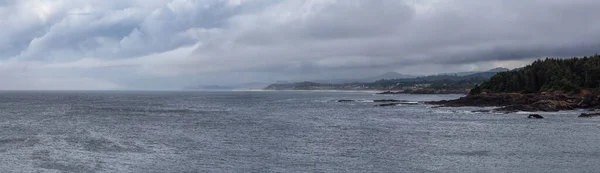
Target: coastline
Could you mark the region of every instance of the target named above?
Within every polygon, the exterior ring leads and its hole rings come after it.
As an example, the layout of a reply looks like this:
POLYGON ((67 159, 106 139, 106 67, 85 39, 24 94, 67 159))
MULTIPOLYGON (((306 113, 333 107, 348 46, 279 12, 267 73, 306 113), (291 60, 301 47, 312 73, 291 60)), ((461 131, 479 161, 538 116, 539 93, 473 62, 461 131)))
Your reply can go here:
MULTIPOLYGON (((373 93, 377 93, 382 92, 384 91, 376 90, 276 90, 262 89, 260 90, 250 90, 250 91, 269 92, 360 92, 373 93)), ((237 91, 245 91, 243 90, 234 90, 237 91)))
POLYGON ((512 93, 495 93, 485 94, 469 95, 453 100, 446 100, 427 102, 425 104, 437 105, 441 107, 499 107, 491 110, 480 110, 480 112, 495 112, 512 113, 520 111, 531 112, 555 112, 565 110, 573 110, 580 109, 592 111, 600 109, 600 96, 591 94, 567 94, 560 92, 549 92, 547 93, 534 93, 530 94, 512 93))
MULTIPOLYGON (((469 92, 457 92, 453 91, 445 92, 447 91, 433 92, 420 92, 424 90, 409 90, 411 91, 403 90, 297 90, 291 89, 293 90, 277 90, 264 89, 260 90, 251 90, 254 91, 280 91, 291 92, 295 91, 308 92, 362 92, 373 93, 381 95, 386 95, 407 94, 425 95, 438 94, 443 94, 462 95, 467 95, 465 94, 469 92)), ((241 90, 239 91, 243 91, 245 90, 241 90)), ((428 90, 426 91, 430 91, 432 90, 428 90)))

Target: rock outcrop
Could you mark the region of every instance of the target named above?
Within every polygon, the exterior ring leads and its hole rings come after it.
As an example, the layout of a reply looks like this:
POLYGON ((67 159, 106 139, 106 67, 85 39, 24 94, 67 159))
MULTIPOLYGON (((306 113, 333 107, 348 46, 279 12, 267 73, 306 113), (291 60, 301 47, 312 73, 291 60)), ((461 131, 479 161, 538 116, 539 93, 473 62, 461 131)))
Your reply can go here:
POLYGON ((587 118, 596 117, 600 117, 600 113, 583 113, 578 117, 583 118, 587 118))
POLYGON ((381 104, 375 106, 381 107, 396 106, 400 104, 401 103, 387 103, 385 104, 381 104))
POLYGON ((414 89, 408 89, 400 91, 387 91, 379 93, 376 94, 466 94, 468 89, 454 89, 450 90, 446 89, 442 89, 424 88, 418 88, 414 89))
POLYGON ((542 115, 536 114, 532 114, 527 117, 530 119, 542 119, 545 117, 540 116, 542 115))
POLYGON ((381 102, 385 103, 398 102, 409 102, 406 100, 401 100, 387 99, 384 99, 380 100, 373 100, 373 102, 378 103, 383 103, 381 102))
POLYGON ((585 109, 597 108, 600 107, 600 96, 588 94, 582 96, 565 94, 558 92, 552 93, 539 93, 531 94, 509 93, 496 93, 486 94, 470 95, 454 100, 445 100, 441 101, 427 102, 429 104, 439 105, 449 107, 461 107, 465 106, 486 107, 497 106, 502 108, 495 109, 494 111, 503 112, 515 112, 519 111, 540 112, 554 112, 562 110, 585 109))

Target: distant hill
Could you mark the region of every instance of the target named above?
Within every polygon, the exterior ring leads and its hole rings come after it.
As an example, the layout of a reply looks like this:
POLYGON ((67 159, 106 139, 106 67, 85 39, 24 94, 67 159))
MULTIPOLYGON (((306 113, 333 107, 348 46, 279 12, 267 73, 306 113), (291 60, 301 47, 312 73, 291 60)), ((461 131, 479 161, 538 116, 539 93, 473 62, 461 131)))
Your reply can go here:
POLYGON ((399 79, 414 78, 418 76, 408 75, 407 75, 395 72, 388 72, 383 74, 375 76, 363 78, 344 78, 340 79, 322 80, 312 80, 311 82, 319 83, 334 84, 355 83, 363 83, 374 82, 378 80, 385 79, 399 79))
POLYGON ((309 82, 311 81, 297 83, 283 84, 273 84, 266 87, 267 90, 401 90, 419 88, 425 88, 451 90, 470 89, 483 82, 490 79, 493 76, 497 74, 496 70, 491 71, 481 72, 461 76, 453 75, 436 75, 420 77, 406 78, 382 79, 372 82, 355 82, 342 83, 320 82, 309 82))
POLYGON ((595 55, 590 57, 563 59, 551 58, 547 58, 543 60, 538 60, 527 66, 516 70, 498 73, 490 79, 472 90, 472 94, 478 94, 482 92, 492 92, 496 93, 505 92, 532 92, 557 91, 578 92, 583 89, 596 90, 600 89, 600 55, 595 55))
POLYGON ((501 72, 510 71, 510 69, 501 67, 496 68, 485 71, 470 71, 466 72, 448 73, 441 73, 437 75, 441 75, 460 76, 466 76, 478 73, 487 72, 496 72, 494 73, 501 72))
POLYGON ((414 78, 418 76, 416 76, 403 74, 395 72, 388 72, 381 75, 376 76, 369 78, 372 80, 389 79, 399 79, 414 78))
POLYGON ((510 71, 510 69, 501 67, 496 68, 492 69, 491 69, 485 72, 503 72, 510 71))
POLYGON ((276 84, 288 84, 292 83, 292 82, 280 80, 279 80, 274 83, 276 84))

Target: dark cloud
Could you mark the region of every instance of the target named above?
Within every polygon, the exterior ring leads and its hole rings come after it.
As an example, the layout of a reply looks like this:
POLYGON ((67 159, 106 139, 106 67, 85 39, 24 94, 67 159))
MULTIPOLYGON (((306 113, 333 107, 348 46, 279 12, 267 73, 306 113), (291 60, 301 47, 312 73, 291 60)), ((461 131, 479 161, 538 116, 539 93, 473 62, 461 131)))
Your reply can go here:
POLYGON ((61 74, 75 73, 88 77, 131 87, 137 79, 147 87, 154 81, 170 81, 169 86, 184 85, 185 81, 222 83, 245 80, 267 81, 275 79, 305 79, 327 76, 366 76, 387 71, 423 74, 489 68, 509 64, 523 64, 540 57, 565 57, 589 55, 600 52, 600 20, 595 13, 600 6, 600 0, 549 0, 545 1, 515 0, 434 0, 414 1, 392 0, 285 0, 135 0, 113 1, 85 0, 29 1, 0 0, 0 21, 6 26, 0 34, 0 58, 5 69, 14 69, 24 63, 37 65, 31 67, 41 73, 48 68, 61 74), (107 71, 118 67, 120 76, 107 71))
MULTIPOLYGON (((264 52, 281 58, 292 57, 300 65, 298 72, 306 71, 302 64, 310 64, 311 70, 318 69, 320 65, 314 61, 336 59, 340 64, 334 68, 350 68, 367 67, 380 68, 386 65, 399 68, 407 65, 430 64, 453 64, 474 63, 484 61, 495 61, 529 59, 537 57, 554 56, 560 57, 593 54, 600 42, 596 30, 600 25, 599 19, 593 17, 594 8, 600 7, 600 3, 582 0, 573 2, 557 1, 549 1, 545 3, 529 1, 466 1, 454 1, 440 4, 424 14, 413 15, 413 10, 399 1, 392 1, 396 4, 379 2, 361 4, 354 1, 345 1, 327 5, 313 15, 299 20, 291 20, 283 25, 261 26, 242 35, 240 45, 269 42, 266 46, 279 45, 287 45, 303 51, 289 51, 295 54, 264 52), (375 62, 344 63, 344 61, 359 56, 375 62), (386 9, 398 9, 393 13, 385 13, 386 9), (281 28, 284 32, 275 30, 271 33, 269 28, 281 28), (303 52, 304 62, 297 53, 303 52), (363 11, 354 10, 358 6, 363 7, 363 11), (331 41, 332 37, 342 41, 331 41), (303 36, 296 40, 295 36, 303 36), (381 65, 376 61, 385 62, 381 65)), ((331 65, 323 65, 322 69, 332 69, 331 65)), ((282 67, 295 65, 281 62, 282 67)))

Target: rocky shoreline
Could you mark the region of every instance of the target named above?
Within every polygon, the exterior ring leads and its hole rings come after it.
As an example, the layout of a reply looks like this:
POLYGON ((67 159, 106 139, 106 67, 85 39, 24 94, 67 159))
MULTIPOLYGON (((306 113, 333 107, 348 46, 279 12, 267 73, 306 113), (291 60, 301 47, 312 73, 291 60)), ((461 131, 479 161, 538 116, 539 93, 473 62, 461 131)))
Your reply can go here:
POLYGON ((555 112, 563 110, 586 109, 593 110, 600 109, 600 95, 586 94, 566 94, 558 92, 552 93, 535 93, 531 94, 511 93, 495 93, 472 95, 468 95, 455 100, 444 100, 440 101, 426 102, 428 104, 437 105, 445 107, 463 107, 467 106, 482 107, 501 107, 493 110, 481 110, 481 112, 501 112, 508 113, 521 111, 534 112, 555 112))
MULTIPOLYGON (((379 100, 375 100, 371 101, 374 103, 378 103, 378 104, 374 106, 381 107, 385 107, 401 105, 416 105, 420 103, 416 102, 412 102, 407 100, 403 100, 385 99, 381 99, 379 100)), ((359 102, 356 100, 338 100, 337 102, 341 103, 350 102, 359 102)))
POLYGON ((465 94, 469 92, 465 89, 456 89, 452 90, 440 89, 424 88, 420 88, 418 89, 411 89, 396 91, 387 91, 379 93, 376 94, 380 94, 386 95, 390 94, 465 94))

